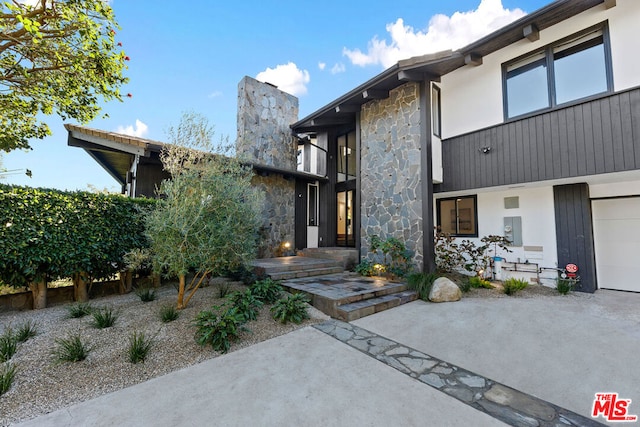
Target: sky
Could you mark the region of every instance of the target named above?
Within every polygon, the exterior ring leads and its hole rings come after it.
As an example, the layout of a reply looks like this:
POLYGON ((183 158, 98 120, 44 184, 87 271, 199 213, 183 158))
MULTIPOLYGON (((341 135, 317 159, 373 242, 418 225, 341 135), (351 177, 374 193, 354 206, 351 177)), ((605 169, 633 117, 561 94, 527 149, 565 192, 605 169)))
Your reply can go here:
MULTIPOLYGON (((275 2, 246 0, 242 2, 192 0, 188 2, 128 0, 109 0, 120 26, 117 36, 130 60, 125 75, 131 80, 120 92, 133 95, 125 100, 101 104, 102 112, 96 119, 84 126, 162 141, 167 141, 166 129, 178 123, 183 112, 191 111, 204 115, 216 128, 216 138, 236 139, 237 85, 245 75, 271 83, 299 98, 299 118, 303 118, 368 80, 402 59, 448 49, 460 48, 517 19, 548 4, 552 0, 405 0, 401 1, 329 0, 314 4, 289 0, 275 2)), ((45 139, 31 141, 32 151, 15 151, 2 155, 2 166, 9 171, 0 182, 11 184, 71 190, 99 189, 120 192, 119 184, 83 150, 67 146, 67 133, 59 116, 49 116, 45 118, 54 134, 45 139), (32 172, 32 178, 25 176, 26 168, 32 172)))

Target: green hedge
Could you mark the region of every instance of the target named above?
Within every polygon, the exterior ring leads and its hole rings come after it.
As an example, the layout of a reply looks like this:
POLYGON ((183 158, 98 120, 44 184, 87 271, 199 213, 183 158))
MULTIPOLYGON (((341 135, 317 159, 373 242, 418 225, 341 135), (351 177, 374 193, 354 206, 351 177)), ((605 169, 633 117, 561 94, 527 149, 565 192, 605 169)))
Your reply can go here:
POLYGON ((131 249, 146 247, 148 243, 144 234, 144 213, 153 207, 155 201, 148 199, 132 199, 117 195, 82 192, 71 192, 15 186, 0 185, 0 280, 15 287, 25 286, 30 282, 43 279, 52 280, 70 276, 75 273, 86 272, 94 279, 104 279, 119 271, 123 265, 122 256, 131 249))

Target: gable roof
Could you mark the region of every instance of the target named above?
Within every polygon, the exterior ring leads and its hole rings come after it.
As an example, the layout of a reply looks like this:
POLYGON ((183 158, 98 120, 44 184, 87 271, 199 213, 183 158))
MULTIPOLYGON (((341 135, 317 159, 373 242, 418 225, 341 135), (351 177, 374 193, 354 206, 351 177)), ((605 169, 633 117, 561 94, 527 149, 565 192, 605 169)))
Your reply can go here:
POLYGON ((355 121, 355 112, 359 111, 362 105, 372 100, 387 97, 389 91, 409 81, 422 81, 426 80, 439 81, 439 77, 473 62, 481 61, 482 57, 523 39, 530 30, 543 30, 600 4, 607 3, 608 7, 616 3, 612 0, 558 0, 525 16, 469 45, 455 51, 444 51, 415 57, 400 61, 366 82, 290 126, 293 131, 299 133, 351 123, 355 121))

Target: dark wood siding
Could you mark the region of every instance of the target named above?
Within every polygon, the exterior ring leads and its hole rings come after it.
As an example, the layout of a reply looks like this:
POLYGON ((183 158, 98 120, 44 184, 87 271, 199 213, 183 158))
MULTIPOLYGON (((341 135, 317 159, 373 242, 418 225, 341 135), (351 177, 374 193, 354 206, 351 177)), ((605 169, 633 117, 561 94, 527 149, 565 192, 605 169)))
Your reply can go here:
POLYGON ((164 172, 162 164, 160 161, 158 153, 151 153, 150 158, 141 157, 137 168, 136 177, 135 197, 148 197, 153 198, 157 197, 156 191, 159 188, 162 181, 171 177, 165 170, 164 172))
POLYGON ((295 199, 295 248, 299 250, 303 249, 307 247, 307 182, 302 180, 296 180, 295 199))
POLYGON ((595 261, 592 225, 591 205, 587 183, 553 186, 556 229, 557 248, 558 258, 558 266, 563 267, 570 263, 576 264, 579 268, 578 273, 581 279, 579 290, 585 292, 594 292, 596 288, 595 261))
POLYGON ((494 186, 514 184, 640 169, 640 87, 608 96, 452 138, 442 141, 444 182, 436 187, 437 192, 455 191, 494 186), (487 154, 481 152, 487 147, 491 148, 487 154))

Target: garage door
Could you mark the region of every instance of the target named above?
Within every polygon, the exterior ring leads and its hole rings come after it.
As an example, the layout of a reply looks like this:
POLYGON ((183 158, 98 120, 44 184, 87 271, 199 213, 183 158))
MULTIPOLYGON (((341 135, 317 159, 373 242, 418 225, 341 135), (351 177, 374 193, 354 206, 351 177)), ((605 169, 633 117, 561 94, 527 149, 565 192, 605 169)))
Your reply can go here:
POLYGON ((593 225, 598 287, 602 288, 640 292, 640 197, 618 199, 592 200, 592 207, 593 225))

